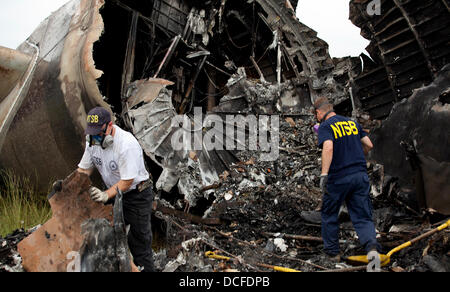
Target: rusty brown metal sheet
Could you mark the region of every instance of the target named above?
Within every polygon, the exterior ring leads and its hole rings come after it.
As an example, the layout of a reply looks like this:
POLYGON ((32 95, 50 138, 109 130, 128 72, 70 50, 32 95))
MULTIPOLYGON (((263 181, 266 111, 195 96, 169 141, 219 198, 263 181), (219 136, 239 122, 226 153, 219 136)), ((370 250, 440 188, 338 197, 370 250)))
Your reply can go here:
POLYGON ((131 95, 127 102, 128 106, 130 109, 142 102, 149 103, 153 101, 153 100, 157 98, 162 88, 175 84, 173 82, 163 79, 159 79, 151 78, 147 80, 141 80, 134 83, 129 90, 136 88, 136 93, 131 95))
POLYGON ((66 272, 75 258, 71 256, 71 252, 79 253, 84 240, 82 236, 82 224, 89 219, 104 218, 112 222, 112 206, 105 206, 92 201, 88 192, 91 183, 87 175, 75 172, 63 182, 62 191, 57 193, 50 199, 53 215, 51 219, 29 236, 19 243, 18 250, 23 260, 24 269, 29 272, 66 272))

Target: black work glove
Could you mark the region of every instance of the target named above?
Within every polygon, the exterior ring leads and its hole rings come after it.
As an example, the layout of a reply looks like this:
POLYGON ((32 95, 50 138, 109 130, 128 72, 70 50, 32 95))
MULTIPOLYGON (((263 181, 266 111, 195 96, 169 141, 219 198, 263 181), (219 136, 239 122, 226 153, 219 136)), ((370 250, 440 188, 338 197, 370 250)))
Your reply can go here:
POLYGON ((328 179, 328 175, 321 175, 320 180, 320 187, 323 193, 323 194, 327 193, 327 187, 328 179))
POLYGON ((54 182, 53 181, 51 192, 48 194, 47 199, 50 200, 56 193, 61 191, 62 189, 63 180, 58 180, 54 182))
POLYGON ((52 191, 59 192, 62 190, 62 186, 63 180, 59 180, 55 181, 52 185, 52 191))

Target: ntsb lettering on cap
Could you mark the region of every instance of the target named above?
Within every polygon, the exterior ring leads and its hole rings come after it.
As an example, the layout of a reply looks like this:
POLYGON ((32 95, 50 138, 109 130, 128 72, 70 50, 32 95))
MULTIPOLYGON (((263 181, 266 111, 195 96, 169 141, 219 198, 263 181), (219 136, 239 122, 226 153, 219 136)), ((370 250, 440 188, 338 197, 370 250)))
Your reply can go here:
POLYGON ((226 287, 269 287, 270 285, 270 278, 268 277, 224 277, 223 286, 226 287))

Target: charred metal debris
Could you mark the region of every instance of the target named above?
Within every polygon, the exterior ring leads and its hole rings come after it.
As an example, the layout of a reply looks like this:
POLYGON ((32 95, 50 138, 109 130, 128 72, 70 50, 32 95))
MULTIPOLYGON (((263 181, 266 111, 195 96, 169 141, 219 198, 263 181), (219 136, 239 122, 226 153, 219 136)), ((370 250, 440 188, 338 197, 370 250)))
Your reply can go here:
MULTIPOLYGON (((321 196, 319 188, 320 154, 313 128, 315 121, 309 109, 317 97, 326 96, 334 102, 337 113, 356 118, 370 134, 376 146, 368 161, 375 222, 379 240, 386 251, 438 225, 449 214, 449 97, 450 4, 447 0, 408 1, 404 0, 381 1, 381 15, 369 15, 366 8, 369 0, 352 0, 349 5, 351 21, 361 29, 361 35, 372 42, 367 49, 370 55, 333 59, 329 56, 327 44, 317 37, 317 33, 300 22, 295 15, 297 1, 273 0, 233 1, 157 0, 151 1, 112 0, 108 1, 79 1, 101 15, 103 33, 93 43, 92 52, 96 70, 103 70, 94 78, 106 105, 110 106, 119 124, 134 134, 143 148, 153 175, 157 194, 154 205, 155 263, 158 271, 269 271, 278 266, 305 271, 353 271, 366 269, 349 267, 344 263, 332 263, 321 254, 320 215, 321 196), (202 114, 279 116, 279 158, 275 161, 262 161, 254 151, 200 150, 175 150, 170 143, 175 131, 172 121, 177 115, 186 115, 195 126, 195 112, 199 107, 202 114)), ((450 271, 449 232, 444 231, 399 253, 386 269, 390 271, 450 271)), ((341 247, 345 256, 363 253, 344 207, 341 211, 341 247)), ((16 236, 1 239, 0 270, 15 270, 17 254, 13 253, 16 236)), ((82 102, 86 108, 97 103, 86 85, 82 102)), ((193 139, 209 129, 189 127, 193 139)), ((243 143, 224 132, 217 136, 243 143)), ((91 232, 97 232, 102 226, 91 222, 91 232)), ((90 25, 99 24, 98 18, 92 16, 90 25)), ((125 260, 127 254, 112 259, 125 260)), ((92 235, 86 234, 85 247, 92 235)))
MULTIPOLYGON (((185 114, 192 117, 196 108, 203 108, 202 113, 213 113, 220 116, 231 114, 255 114, 274 115, 285 114, 295 116, 308 115, 308 106, 320 95, 343 98, 344 94, 333 79, 333 60, 329 57, 327 44, 318 38, 315 32, 298 21, 295 16, 294 8, 289 1, 209 1, 205 2, 172 0, 174 1, 107 1, 100 11, 105 24, 105 30, 99 41, 94 45, 94 57, 97 67, 105 72, 99 80, 99 87, 121 123, 135 134, 151 161, 162 169, 162 173, 157 173, 156 187, 169 194, 175 187, 190 207, 195 207, 199 198, 212 203, 214 190, 201 191, 204 187, 212 187, 219 182, 219 176, 233 164, 239 161, 235 151, 175 151, 170 143, 176 129, 171 125, 175 116, 185 114), (128 20, 129 26, 115 20, 119 17, 128 20), (123 64, 113 60, 124 60, 123 64), (117 41, 121 43, 121 47, 116 46, 117 41)), ((193 136, 202 135, 202 127, 191 129, 193 136)), ((225 141, 227 137, 225 132, 220 134, 225 141)))

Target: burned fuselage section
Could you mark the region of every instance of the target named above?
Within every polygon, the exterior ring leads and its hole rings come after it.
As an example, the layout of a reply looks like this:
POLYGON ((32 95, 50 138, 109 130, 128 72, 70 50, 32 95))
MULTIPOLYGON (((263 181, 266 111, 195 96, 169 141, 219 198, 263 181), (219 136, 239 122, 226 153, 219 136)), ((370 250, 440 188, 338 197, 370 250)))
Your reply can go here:
POLYGON ((262 73, 266 81, 276 83, 293 81, 300 95, 315 96, 322 94, 336 95, 334 85, 330 72, 334 66, 328 54, 327 44, 318 38, 315 32, 302 24, 296 19, 294 11, 283 1, 215 1, 207 2, 172 0, 174 1, 106 1, 100 12, 105 23, 105 30, 99 41, 94 46, 94 57, 97 67, 105 72, 100 80, 100 88, 111 105, 121 107, 120 99, 125 93, 126 85, 132 81, 150 78, 163 78, 174 82, 173 91, 174 106, 178 113, 188 112, 194 106, 201 106, 208 110, 212 110, 227 92, 226 83, 239 67, 244 67, 249 78, 260 79, 262 73))
MULTIPOLYGON (((134 133, 143 147, 145 152, 163 170, 156 184, 159 189, 170 191, 178 182, 178 189, 186 198, 189 205, 195 205, 194 193, 202 195, 201 189, 216 184, 221 174, 237 161, 233 151, 219 150, 206 150, 202 147, 175 150, 172 144, 177 127, 172 124, 176 115, 188 115, 194 123, 194 108, 204 114, 213 113, 223 117, 228 114, 263 114, 270 115, 284 113, 304 115, 314 99, 320 95, 343 98, 345 93, 338 87, 333 77, 334 64, 329 56, 327 44, 318 38, 315 32, 299 22, 289 1, 214 1, 208 2, 172 0, 168 1, 106 1, 100 12, 105 24, 105 29, 99 41, 95 43, 93 53, 97 68, 105 73, 98 81, 100 89, 123 125, 134 133)), ((204 126, 201 120, 197 125, 188 126, 193 138, 203 135, 204 126)), ((217 135, 224 141, 231 138, 224 132, 217 135)))
POLYGON ((435 0, 419 1, 411 1, 396 0, 392 1, 381 1, 380 13, 371 13, 367 7, 370 1, 350 1, 350 20, 357 26, 361 28, 361 35, 372 42, 367 49, 370 55, 371 59, 364 56, 364 72, 355 78, 353 87, 362 104, 362 108, 370 113, 374 119, 383 119, 387 117, 394 104, 412 95, 413 90, 430 84, 442 68, 449 63, 450 51, 449 43, 450 39, 450 14, 448 1, 435 0))
MULTIPOLYGON (((371 158, 383 163, 387 172, 401 180, 406 185, 417 185, 417 181, 407 160, 407 154, 400 145, 403 142, 416 145, 418 154, 426 156, 442 166, 449 163, 448 148, 448 130, 449 110, 447 97, 449 89, 448 65, 450 61, 450 11, 448 1, 429 0, 425 1, 381 1, 379 13, 372 13, 367 7, 370 1, 350 1, 350 20, 361 29, 361 35, 371 41, 367 49, 371 58, 361 54, 362 72, 358 74, 350 71, 349 86, 353 88, 352 92, 361 109, 369 113, 372 118, 382 120, 382 126, 371 135, 375 145, 371 158)), ((428 186, 427 196, 434 201, 444 202, 448 200, 448 194, 442 194, 435 188, 428 186)), ((422 170, 423 174, 433 172, 436 167, 425 167, 430 163, 425 163, 422 170)), ((435 186, 441 185, 440 189, 449 188, 449 183, 443 184, 434 182, 435 186)), ((438 176, 441 181, 448 181, 443 172, 438 176)), ((440 207, 441 212, 448 212, 445 207, 440 207)), ((417 191, 421 193, 420 186, 417 191)))
MULTIPOLYGON (((38 184, 40 190, 47 191, 49 183, 58 177, 65 177, 72 172, 83 150, 84 125, 86 120, 86 110, 97 105, 108 106, 103 100, 95 79, 101 76, 101 72, 95 69, 92 53, 92 45, 99 37, 103 29, 103 23, 98 13, 100 1, 74 1, 69 2, 41 23, 31 36, 16 51, 15 58, 25 55, 29 58, 28 70, 33 70, 33 74, 23 74, 24 78, 10 91, 2 94, 8 96, 4 101, 14 100, 13 108, 2 105, 2 110, 9 109, 16 114, 0 118, 8 127, 2 127, 1 134, 4 139, 0 154, 0 164, 2 168, 12 169, 19 175, 29 177, 38 184)), ((2 87, 6 92, 8 87, 2 87)))

